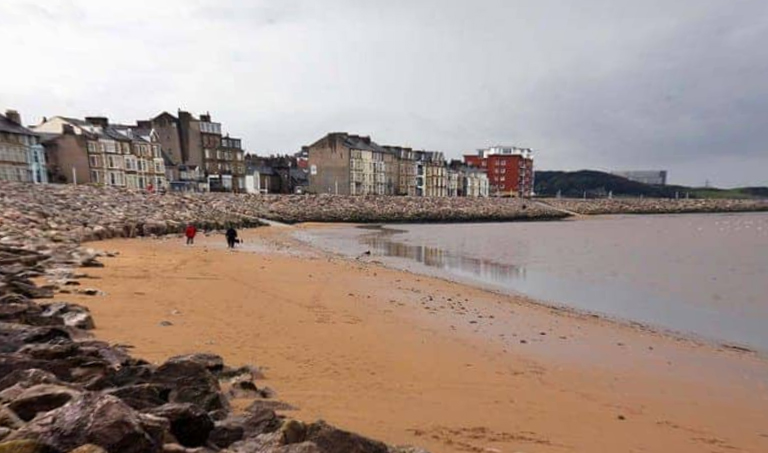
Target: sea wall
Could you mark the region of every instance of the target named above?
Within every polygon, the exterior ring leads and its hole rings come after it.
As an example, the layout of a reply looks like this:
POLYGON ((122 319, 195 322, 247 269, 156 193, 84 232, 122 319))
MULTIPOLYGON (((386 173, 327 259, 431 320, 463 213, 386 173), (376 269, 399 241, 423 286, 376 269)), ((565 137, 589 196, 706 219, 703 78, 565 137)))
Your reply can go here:
POLYGON ((288 223, 311 222, 393 223, 402 222, 465 222, 488 221, 543 220, 564 218, 569 215, 527 200, 508 198, 473 198, 368 196, 312 195, 248 195, 242 203, 261 217, 288 223))
POLYGON ((714 199, 676 199, 629 198, 599 199, 562 199, 551 198, 539 200, 555 208, 561 209, 584 215, 615 214, 653 214, 739 212, 768 211, 768 200, 714 199))
POLYGON ((201 229, 218 229, 230 224, 239 227, 259 226, 261 218, 287 223, 308 222, 452 222, 557 219, 568 215, 554 209, 524 200, 505 198, 444 198, 313 195, 251 195, 218 193, 196 194, 155 194, 118 188, 68 185, 34 185, 15 183, 0 183, 0 203, 5 213, 3 217, 12 218, 17 225, 41 230, 56 240, 64 240, 74 237, 81 241, 120 237, 158 235, 181 232, 187 223, 194 222, 201 229))

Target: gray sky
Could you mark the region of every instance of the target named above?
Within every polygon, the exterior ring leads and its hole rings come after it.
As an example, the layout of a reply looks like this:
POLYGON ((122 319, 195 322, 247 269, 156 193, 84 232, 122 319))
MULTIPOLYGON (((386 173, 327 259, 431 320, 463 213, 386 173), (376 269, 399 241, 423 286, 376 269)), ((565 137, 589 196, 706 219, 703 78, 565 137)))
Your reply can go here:
POLYGON ((208 110, 232 135, 242 137, 250 153, 294 152, 332 130, 371 135, 376 142, 440 150, 452 158, 486 145, 509 144, 535 148, 537 169, 668 169, 673 183, 768 186, 768 0, 579 0, 464 0, 289 0, 257 1, 219 0, 0 0, 0 40, 3 44, 0 92, 0 108, 20 109, 26 123, 37 123, 43 115, 103 115, 124 123, 181 107, 197 114, 208 110))

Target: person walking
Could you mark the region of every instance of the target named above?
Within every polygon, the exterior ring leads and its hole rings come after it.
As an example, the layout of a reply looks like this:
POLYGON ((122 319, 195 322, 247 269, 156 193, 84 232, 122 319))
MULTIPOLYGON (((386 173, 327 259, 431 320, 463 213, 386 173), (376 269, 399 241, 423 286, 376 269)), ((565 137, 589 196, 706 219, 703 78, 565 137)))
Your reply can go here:
POLYGON ((192 224, 189 224, 186 228, 185 232, 186 240, 186 244, 189 245, 193 245, 194 243, 194 239, 196 235, 197 231, 196 227, 192 224))
POLYGON ((237 241, 238 236, 237 231, 233 228, 235 227, 229 227, 225 234, 227 240, 228 248, 233 249, 235 248, 235 244, 237 241))

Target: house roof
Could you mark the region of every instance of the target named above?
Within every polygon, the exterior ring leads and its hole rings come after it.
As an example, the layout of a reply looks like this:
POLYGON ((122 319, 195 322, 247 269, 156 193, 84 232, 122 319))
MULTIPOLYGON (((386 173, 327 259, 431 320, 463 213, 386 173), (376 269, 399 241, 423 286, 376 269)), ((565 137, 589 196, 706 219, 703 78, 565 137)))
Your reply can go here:
POLYGON ((34 136, 38 134, 25 127, 15 123, 7 118, 5 115, 0 114, 0 131, 9 133, 34 136))
POLYGON ((345 134, 343 142, 345 146, 349 148, 363 150, 379 152, 384 153, 391 153, 393 152, 379 145, 371 140, 370 137, 362 137, 357 135, 353 135, 345 134))

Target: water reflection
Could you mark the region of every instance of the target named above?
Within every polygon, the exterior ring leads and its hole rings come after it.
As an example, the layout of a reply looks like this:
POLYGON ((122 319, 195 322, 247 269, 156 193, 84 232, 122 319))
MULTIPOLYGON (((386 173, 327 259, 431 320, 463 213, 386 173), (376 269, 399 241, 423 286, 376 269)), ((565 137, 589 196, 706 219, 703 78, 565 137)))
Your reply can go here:
POLYGON ((435 268, 448 271, 455 275, 470 277, 484 282, 503 285, 513 280, 525 280, 527 272, 525 266, 498 263, 490 260, 481 259, 454 254, 439 248, 423 245, 413 245, 397 241, 395 235, 405 233, 406 231, 383 227, 377 227, 373 233, 365 234, 360 237, 360 242, 370 248, 373 255, 408 259, 435 268))

